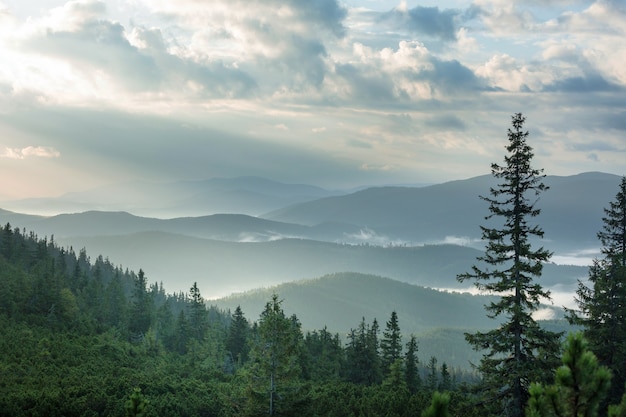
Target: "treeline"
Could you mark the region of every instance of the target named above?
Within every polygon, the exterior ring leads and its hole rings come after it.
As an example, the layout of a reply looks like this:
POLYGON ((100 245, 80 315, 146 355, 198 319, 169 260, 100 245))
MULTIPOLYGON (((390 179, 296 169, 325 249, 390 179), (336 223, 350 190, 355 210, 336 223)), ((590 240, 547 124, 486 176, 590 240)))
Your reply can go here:
POLYGON ((432 394, 438 389, 453 392, 451 409, 471 408, 469 388, 477 375, 446 366, 445 358, 418 359, 419 344, 415 336, 403 337, 398 316, 394 311, 382 328, 375 318, 370 324, 363 319, 346 335, 332 334, 326 328, 304 332, 296 315, 285 316, 278 295, 273 296, 256 320, 249 320, 240 308, 231 313, 206 305, 195 282, 188 293, 167 294, 161 284, 149 283, 145 273, 125 270, 99 255, 92 263, 85 250, 58 247, 53 238, 42 238, 8 224, 0 229, 0 332, 0 415, 24 416, 85 415, 122 416, 131 393, 147 402, 146 415, 244 416, 265 415, 359 415, 419 415, 430 403, 432 394))

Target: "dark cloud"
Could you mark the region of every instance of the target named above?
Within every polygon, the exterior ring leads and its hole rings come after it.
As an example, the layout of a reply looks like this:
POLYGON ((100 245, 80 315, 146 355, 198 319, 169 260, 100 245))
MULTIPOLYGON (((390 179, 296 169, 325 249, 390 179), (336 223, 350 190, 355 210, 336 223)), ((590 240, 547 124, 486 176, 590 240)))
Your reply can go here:
POLYGON ((449 93, 463 91, 490 91, 494 89, 488 87, 484 81, 476 76, 473 71, 456 60, 452 60, 446 61, 433 58, 432 63, 434 68, 432 70, 424 71, 416 76, 418 79, 427 80, 438 86, 443 91, 449 93))
POLYGON ((624 111, 617 113, 612 113, 606 114, 601 117, 603 124, 605 128, 614 129, 624 131, 626 131, 626 112, 624 111))
POLYGON ((285 44, 283 51, 278 59, 274 58, 270 62, 271 67, 279 70, 284 76, 280 78, 280 82, 296 92, 310 85, 320 87, 326 75, 326 67, 323 59, 326 55, 326 50, 323 44, 319 40, 311 38, 306 38, 295 34, 289 37, 289 42, 285 44))
POLYGON ((599 74, 591 74, 586 76, 572 77, 558 80, 544 87, 542 91, 549 92, 579 93, 600 92, 614 92, 622 89, 622 87, 611 83, 599 74))
POLYGON ((359 101, 363 104, 368 103, 375 103, 379 104, 392 101, 396 98, 394 91, 395 86, 391 78, 382 72, 372 71, 368 72, 351 64, 340 64, 335 67, 336 74, 343 78, 350 85, 350 99, 359 101))
POLYGON ((381 15, 379 19, 380 22, 398 29, 406 30, 410 32, 437 38, 447 41, 452 41, 456 39, 457 25, 456 21, 461 12, 451 9, 440 10, 439 7, 426 7, 418 6, 408 10, 394 9, 381 15))
POLYGON ((462 131, 466 129, 466 125, 461 119, 456 116, 449 114, 445 115, 437 115, 432 117, 426 121, 426 125, 440 129, 449 130, 453 130, 462 131))
POLYGON ((339 37, 344 37, 346 29, 343 23, 347 15, 347 9, 341 5, 335 0, 319 0, 313 1, 291 0, 290 3, 294 9, 300 9, 307 21, 313 21, 326 28, 339 37))
POLYGON ((569 148, 576 151, 591 152, 589 151, 608 152, 626 152, 626 148, 620 148, 611 143, 607 141, 597 140, 593 140, 588 142, 580 143, 576 143, 569 145, 569 148))

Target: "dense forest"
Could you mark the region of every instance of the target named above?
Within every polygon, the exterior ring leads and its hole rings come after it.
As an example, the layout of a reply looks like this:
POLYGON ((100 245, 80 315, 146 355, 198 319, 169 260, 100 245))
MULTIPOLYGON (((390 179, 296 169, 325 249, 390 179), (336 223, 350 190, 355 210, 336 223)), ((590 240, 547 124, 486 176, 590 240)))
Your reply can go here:
POLYGON ((92 262, 85 251, 59 248, 52 239, 42 238, 7 224, 0 231, 0 326, 3 337, 0 343, 0 414, 17 416, 124 415, 131 396, 146 401, 145 415, 233 416, 267 414, 271 395, 274 415, 417 415, 427 408, 435 390, 451 391, 451 408, 468 414, 472 404, 471 386, 478 381, 477 375, 448 368, 444 358, 418 358, 419 340, 402 335, 399 316, 392 311, 386 323, 360 321, 347 335, 331 334, 325 329, 303 332, 296 316, 285 316, 278 295, 272 296, 263 310, 252 323, 240 308, 228 313, 206 305, 195 282, 187 293, 169 294, 157 283, 150 284, 145 273, 125 270, 100 256, 92 262))
POLYGON ((515 114, 505 166, 492 165, 492 173, 502 181, 486 198, 491 215, 503 217, 503 227, 482 227, 486 250, 471 271, 457 276, 459 280, 474 280, 477 287, 496 296, 485 308, 487 316, 500 319, 497 329, 465 335, 466 341, 484 356, 470 373, 449 366, 445 357, 420 358, 418 337, 401 332, 402 317, 392 310, 384 321, 362 319, 344 336, 324 328, 304 331, 296 314, 286 315, 279 294, 272 294, 261 311, 224 311, 206 304, 195 281, 186 293, 168 294, 160 283, 150 283, 146 272, 125 270, 99 255, 93 262, 85 251, 57 245, 52 236, 43 238, 7 223, 0 233, 0 415, 15 416, 411 416, 435 417, 444 416, 626 416, 626 316, 626 178, 622 179, 615 201, 609 202, 599 235, 603 255, 590 267, 588 282, 580 282, 577 293, 578 309, 567 312, 569 320, 583 331, 567 335, 544 327, 531 315, 549 295, 535 280, 552 253, 542 247, 535 249, 529 238, 544 236, 540 227, 528 224, 538 213, 535 196, 544 191, 541 172, 530 167, 532 152, 525 142, 522 114, 515 114))

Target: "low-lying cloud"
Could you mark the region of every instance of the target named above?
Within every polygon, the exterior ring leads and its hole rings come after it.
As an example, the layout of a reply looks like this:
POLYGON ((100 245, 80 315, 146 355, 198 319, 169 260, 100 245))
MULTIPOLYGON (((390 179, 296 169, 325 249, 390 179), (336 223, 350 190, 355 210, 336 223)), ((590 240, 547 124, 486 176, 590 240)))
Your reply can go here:
POLYGON ((61 156, 60 152, 55 149, 51 147, 35 146, 29 146, 22 148, 5 148, 3 152, 0 153, 0 157, 11 159, 18 159, 20 160, 33 157, 46 158, 57 158, 61 156))

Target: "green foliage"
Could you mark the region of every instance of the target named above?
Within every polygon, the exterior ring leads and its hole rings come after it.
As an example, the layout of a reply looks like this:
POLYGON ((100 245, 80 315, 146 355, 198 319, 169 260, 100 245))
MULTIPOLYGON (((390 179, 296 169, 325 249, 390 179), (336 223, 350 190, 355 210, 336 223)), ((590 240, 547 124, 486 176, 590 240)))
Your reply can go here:
POLYGON ((250 395, 250 400, 247 407, 248 413, 253 415, 265 411, 272 415, 293 415, 295 406, 298 400, 300 385, 299 378, 302 370, 298 361, 302 347, 302 335, 300 326, 295 316, 289 318, 285 316, 278 297, 275 293, 261 314, 258 327, 258 337, 251 349, 248 387, 250 395))
POLYGON ((607 368, 599 365, 596 357, 589 349, 586 341, 581 333, 569 334, 562 358, 563 365, 556 370, 555 385, 545 386, 538 384, 533 384, 530 389, 530 398, 526 413, 526 417, 591 417, 598 416, 600 404, 607 394, 610 385, 611 373, 607 368))
POLYGON ((543 231, 538 225, 529 225, 529 220, 541 212, 535 206, 539 194, 547 189, 542 180, 544 176, 541 171, 531 167, 532 149, 526 142, 528 132, 523 130, 525 118, 518 112, 512 116, 513 129, 508 130, 509 143, 504 167, 492 163, 492 175, 500 181, 496 187, 490 190, 491 197, 482 197, 489 205, 489 218, 495 217, 502 220, 502 227, 481 227, 483 239, 487 242, 485 255, 477 258, 488 267, 472 266, 472 272, 459 275, 458 280, 474 279, 477 289, 502 295, 486 306, 488 316, 494 318, 503 316, 507 320, 495 330, 466 335, 466 339, 476 350, 486 350, 479 367, 483 377, 486 398, 501 398, 501 412, 513 416, 522 416, 528 396, 528 387, 531 380, 541 380, 546 368, 550 369, 555 362, 560 335, 541 328, 533 318, 532 313, 537 310, 542 299, 548 299, 549 295, 535 280, 541 276, 543 265, 549 260, 551 253, 543 248, 532 250, 531 237, 543 238, 543 231))
POLYGON ((624 393, 622 397, 621 402, 617 405, 610 405, 608 409, 608 417, 626 417, 626 393, 624 393))
POLYGON ((382 374, 380 364, 378 337, 378 325, 375 318, 371 326, 366 323, 363 317, 357 330, 352 329, 348 336, 348 344, 346 348, 346 357, 347 377, 350 382, 368 385, 377 384, 382 381, 382 374))
POLYGON ((435 391, 432 396, 432 400, 431 405, 420 415, 423 417, 449 417, 450 415, 448 409, 450 401, 450 395, 447 393, 442 393, 435 391))
POLYGON ((610 401, 619 401, 623 386, 626 382, 626 319, 626 304, 620 301, 626 299, 626 177, 623 177, 616 198, 605 211, 602 230, 597 235, 602 245, 602 259, 595 259, 589 270, 589 287, 581 281, 577 290, 579 313, 571 312, 571 321, 584 327, 585 336, 589 341, 591 348, 602 364, 606 365, 613 372, 614 380, 609 397, 610 401))
POLYGON ((416 393, 421 386, 421 380, 418 367, 419 360, 417 355, 418 349, 417 340, 414 334, 412 335, 406 347, 404 371, 405 371, 405 379, 407 387, 411 393, 416 393))
MULTIPOLYGON (((462 329, 439 330, 428 335, 412 335, 404 348, 396 314, 392 313, 379 342, 380 331, 376 318, 368 325, 363 318, 344 345, 340 335, 326 329, 308 331, 304 337, 298 317, 284 313, 282 301, 274 294, 255 323, 248 323, 241 307, 232 314, 204 304, 196 285, 191 286, 190 294, 166 294, 162 285, 148 283, 143 269, 137 274, 114 266, 100 255, 93 266, 85 250, 59 249, 53 242, 6 226, 0 230, 0 338, 0 415, 21 416, 122 416, 140 411, 147 416, 205 416, 224 417, 269 415, 343 416, 416 416, 425 411, 431 401, 431 392, 421 384, 418 345, 427 346, 448 364, 461 356, 453 345, 462 345, 462 329), (383 376, 381 363, 397 356, 383 376)), ((473 387, 461 381, 475 381, 476 377, 443 365, 432 369, 440 389, 451 388, 447 407, 452 415, 483 416, 476 408, 473 387)), ((339 281, 348 286, 369 280, 380 287, 390 282, 376 277, 338 275, 339 281)), ((417 301, 436 304, 441 302, 437 292, 426 292, 417 301)), ((410 297, 416 293, 400 290, 399 295, 410 297)))
POLYGON ((383 375, 387 375, 390 371, 392 365, 402 357, 402 339, 401 332, 398 321, 398 317, 396 311, 393 311, 389 320, 386 324, 386 327, 383 333, 383 337, 380 342, 381 355, 382 355, 381 363, 383 375))
POLYGON ((229 355, 229 359, 236 367, 240 366, 247 361, 249 352, 248 338, 250 330, 250 326, 242 311, 241 307, 237 306, 234 313, 232 315, 226 341, 226 349, 229 355))
POLYGON ((140 388, 135 388, 129 398, 125 404, 125 413, 126 417, 143 417, 147 416, 147 410, 149 403, 145 398, 142 393, 140 388))

